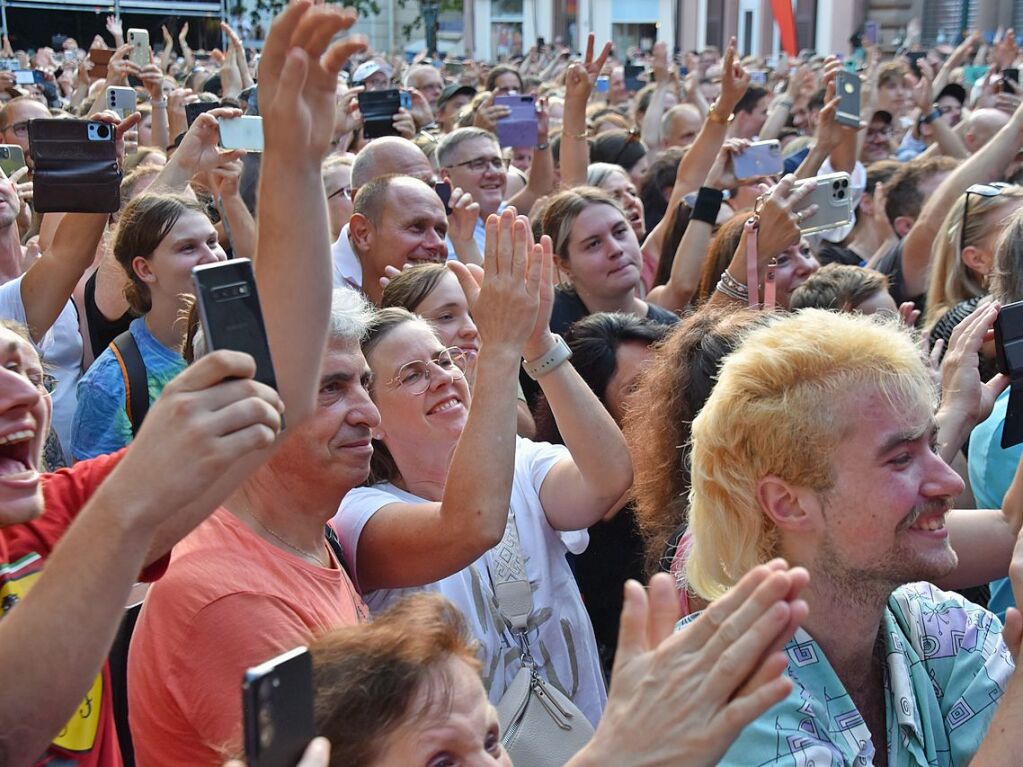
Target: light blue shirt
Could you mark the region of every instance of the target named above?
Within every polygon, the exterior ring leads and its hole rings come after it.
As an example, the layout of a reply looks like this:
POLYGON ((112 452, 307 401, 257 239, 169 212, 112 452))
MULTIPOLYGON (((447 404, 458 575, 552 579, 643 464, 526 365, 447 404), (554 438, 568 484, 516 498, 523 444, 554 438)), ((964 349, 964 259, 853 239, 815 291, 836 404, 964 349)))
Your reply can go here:
MULTIPOLYGON (((1011 656, 1001 637, 1001 624, 994 615, 955 594, 941 591, 927 582, 901 586, 890 597, 883 615, 882 629, 886 650, 884 685, 889 767, 966 767, 978 749, 1013 670, 1011 656)), ((795 684, 791 695, 746 727, 718 765, 741 767, 866 767, 873 763, 875 748, 865 722, 817 642, 801 628, 785 648, 789 661, 786 673, 795 684)))
MULTIPOLYGON (((990 416, 973 430, 970 437, 968 469, 970 484, 978 508, 996 509, 1001 507, 1023 453, 1023 443, 1003 450, 1000 445, 1009 397, 1008 388, 996 400, 990 416)), ((991 595, 988 608, 1003 620, 1007 608, 1016 605, 1008 577, 990 583, 991 595)))

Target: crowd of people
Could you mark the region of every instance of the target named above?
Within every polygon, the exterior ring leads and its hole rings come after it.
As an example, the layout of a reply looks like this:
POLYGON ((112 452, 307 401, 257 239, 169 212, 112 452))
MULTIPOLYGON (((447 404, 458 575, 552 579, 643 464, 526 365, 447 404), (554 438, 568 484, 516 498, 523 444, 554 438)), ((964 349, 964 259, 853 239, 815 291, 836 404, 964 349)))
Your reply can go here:
POLYGON ((847 56, 740 57, 735 44, 672 55, 662 41, 647 51, 541 46, 495 63, 370 51, 352 10, 294 0, 274 20, 261 50, 249 50, 225 23, 226 51, 196 52, 167 29, 145 64, 115 18, 87 48, 15 50, 5 38, 2 56, 40 74, 31 84, 0 70, 0 141, 23 151, 27 164, 0 179, 0 656, 13 665, 0 706, 0 765, 223 765, 245 757, 241 684, 246 671, 301 645, 310 648, 315 731, 300 766, 661 765, 1014 765, 1014 732, 1023 720, 1023 682, 1014 672, 1023 637, 1023 480, 1020 445, 1003 447, 1015 370, 999 370, 994 330, 1003 307, 1023 300, 1023 116, 1014 31, 969 34, 957 45, 882 51, 854 36, 847 56), (89 120, 113 130, 122 182, 117 213, 36 211, 31 120, 89 120), (256 381, 256 360, 207 340, 192 282, 194 268, 243 257, 253 263, 276 385, 256 381), (814 228, 816 177, 845 173, 849 218, 814 228), (220 122, 244 115, 261 117, 263 151, 223 148, 220 122), (506 140, 507 96, 530 97, 535 139, 519 147, 506 140), (360 96, 398 89, 404 105, 367 131, 360 96), (775 140, 781 172, 743 177, 739 157, 775 140), (134 89, 138 110, 108 111, 110 88, 134 89), (838 86, 859 78, 858 124, 838 86))

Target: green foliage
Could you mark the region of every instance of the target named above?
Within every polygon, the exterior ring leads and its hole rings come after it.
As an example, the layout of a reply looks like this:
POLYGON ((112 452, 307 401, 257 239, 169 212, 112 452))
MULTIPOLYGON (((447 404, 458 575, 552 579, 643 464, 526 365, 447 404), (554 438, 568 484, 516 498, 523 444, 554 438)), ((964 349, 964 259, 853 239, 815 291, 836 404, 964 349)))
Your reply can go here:
MULTIPOLYGON (((250 14, 253 24, 257 24, 264 15, 274 16, 281 11, 288 0, 255 0, 250 14)), ((342 4, 348 7, 353 7, 361 17, 372 15, 378 15, 381 11, 379 3, 375 0, 343 0, 342 4)), ((328 0, 328 2, 336 2, 336 0, 328 0)))

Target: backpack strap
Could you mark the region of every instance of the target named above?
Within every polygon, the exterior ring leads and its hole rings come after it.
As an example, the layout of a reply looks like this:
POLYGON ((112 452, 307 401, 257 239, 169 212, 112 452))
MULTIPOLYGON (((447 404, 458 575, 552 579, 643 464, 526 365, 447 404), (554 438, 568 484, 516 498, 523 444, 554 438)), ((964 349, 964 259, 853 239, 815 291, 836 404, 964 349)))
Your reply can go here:
POLYGON ((137 434, 148 411, 150 403, 147 370, 136 341, 129 330, 118 335, 109 346, 120 366, 125 386, 125 402, 126 412, 131 425, 133 439, 137 434))

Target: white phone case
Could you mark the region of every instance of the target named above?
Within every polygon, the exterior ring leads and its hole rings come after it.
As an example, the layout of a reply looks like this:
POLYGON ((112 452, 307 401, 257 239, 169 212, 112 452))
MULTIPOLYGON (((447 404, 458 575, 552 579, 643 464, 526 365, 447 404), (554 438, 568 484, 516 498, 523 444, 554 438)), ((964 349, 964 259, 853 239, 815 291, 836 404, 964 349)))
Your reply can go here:
POLYGON ((816 181, 817 187, 799 203, 795 210, 803 210, 815 203, 819 209, 811 216, 804 218, 800 224, 800 229, 803 234, 809 234, 845 226, 851 222, 851 191, 849 174, 841 172, 819 176, 800 183, 816 181))
POLYGON ((220 144, 224 149, 243 149, 248 152, 261 153, 263 149, 263 133, 261 116, 242 116, 237 118, 219 118, 220 144))
POLYGON ((127 87, 108 87, 106 96, 108 108, 118 113, 122 119, 135 112, 137 104, 137 95, 133 88, 127 87))
POLYGON ((141 67, 151 63, 151 55, 149 35, 148 30, 132 28, 128 30, 127 42, 133 46, 129 59, 141 67))

